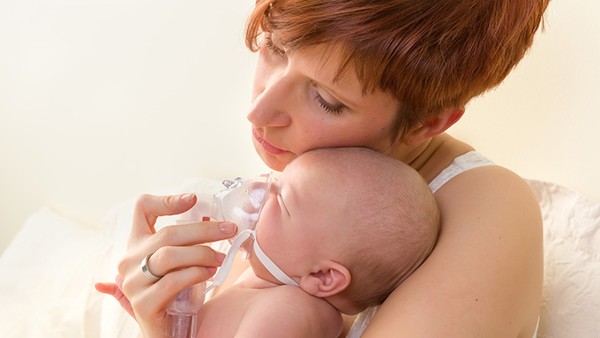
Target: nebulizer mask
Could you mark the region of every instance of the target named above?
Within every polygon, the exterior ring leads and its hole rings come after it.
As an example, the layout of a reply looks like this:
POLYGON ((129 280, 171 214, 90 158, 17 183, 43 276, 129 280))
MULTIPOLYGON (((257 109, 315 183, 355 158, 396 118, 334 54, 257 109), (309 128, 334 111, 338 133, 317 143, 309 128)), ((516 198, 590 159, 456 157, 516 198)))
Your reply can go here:
POLYGON ((234 257, 243 243, 250 237, 254 239, 252 249, 255 255, 273 276, 285 284, 297 286, 296 282, 290 278, 269 259, 259 246, 256 237, 255 228, 263 207, 268 198, 273 180, 272 174, 264 174, 252 179, 245 180, 238 178, 223 181, 223 189, 212 195, 197 194, 198 200, 195 207, 180 216, 178 223, 185 223, 196 222, 208 215, 212 220, 230 222, 236 224, 238 229, 237 235, 231 240, 231 246, 221 266, 208 286, 204 282, 187 288, 178 293, 167 309, 167 323, 165 329, 165 336, 176 338, 196 338, 197 315, 204 300, 204 294, 224 282, 232 266, 234 257))

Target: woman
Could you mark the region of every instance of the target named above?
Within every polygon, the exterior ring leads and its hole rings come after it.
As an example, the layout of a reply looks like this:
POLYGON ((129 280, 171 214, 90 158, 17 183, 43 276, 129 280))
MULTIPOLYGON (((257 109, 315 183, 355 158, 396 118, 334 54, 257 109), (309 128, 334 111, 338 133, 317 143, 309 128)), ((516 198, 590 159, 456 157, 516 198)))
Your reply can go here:
MULTIPOLYGON (((549 0, 439 0, 435 1, 303 0, 258 0, 247 27, 247 45, 259 53, 253 92, 253 105, 248 115, 256 151, 266 164, 274 170, 281 170, 295 157, 311 149, 323 147, 364 146, 389 155, 414 167, 434 189, 442 219, 440 238, 430 257, 382 305, 368 324, 362 337, 531 337, 535 331, 542 290, 542 243, 541 220, 537 203, 525 182, 509 170, 491 164, 468 145, 445 134, 446 130, 460 119, 469 100, 500 83, 525 54, 542 19, 549 0)), ((119 283, 125 297, 120 301, 135 317, 146 337, 162 337, 166 305, 180 289, 209 278, 222 261, 223 255, 202 244, 234 236, 235 226, 213 222, 171 227, 155 234, 153 224, 158 216, 183 212, 195 203, 194 195, 179 196, 143 196, 138 200, 127 255, 119 266, 119 283), (140 268, 140 261, 151 254, 147 264, 153 275, 164 276, 156 282, 145 277, 140 268)), ((117 288, 106 286, 105 292, 118 294, 117 288)))

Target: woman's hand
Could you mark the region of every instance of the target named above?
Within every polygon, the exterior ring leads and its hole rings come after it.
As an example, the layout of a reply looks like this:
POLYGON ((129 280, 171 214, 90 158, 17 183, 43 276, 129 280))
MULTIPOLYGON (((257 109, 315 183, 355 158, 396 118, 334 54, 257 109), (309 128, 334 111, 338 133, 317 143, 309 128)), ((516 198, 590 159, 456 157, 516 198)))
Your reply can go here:
POLYGON ((230 223, 212 222, 202 222, 169 226, 156 232, 154 226, 158 217, 165 215, 175 215, 189 210, 196 202, 196 196, 192 194, 172 196, 161 196, 143 195, 138 199, 134 212, 132 229, 128 242, 127 254, 120 262, 118 268, 117 284, 99 283, 96 287, 99 291, 113 295, 128 312, 136 319, 145 337, 163 337, 167 307, 178 292, 191 285, 205 281, 214 274, 226 255, 201 244, 229 238, 236 233, 236 226, 230 223), (151 280, 141 271, 140 262, 149 255, 147 266, 152 274, 161 277, 158 281, 151 280))
POLYGON ((121 275, 117 275, 115 279, 115 283, 108 283, 100 282, 95 284, 95 289, 100 292, 109 295, 113 296, 119 303, 124 310, 135 319, 135 316, 133 310, 129 301, 125 296, 122 291, 122 286, 123 278, 121 275))

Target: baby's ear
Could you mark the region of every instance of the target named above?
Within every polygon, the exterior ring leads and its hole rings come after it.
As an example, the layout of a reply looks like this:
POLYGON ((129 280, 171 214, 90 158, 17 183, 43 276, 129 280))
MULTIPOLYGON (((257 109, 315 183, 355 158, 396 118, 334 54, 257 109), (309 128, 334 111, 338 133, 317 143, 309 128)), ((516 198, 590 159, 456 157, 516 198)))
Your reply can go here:
POLYGON ((349 286, 351 279, 350 271, 344 266, 331 260, 321 261, 315 272, 312 272, 304 276, 300 279, 300 287, 306 292, 314 296, 322 298, 332 296, 341 292, 349 286))

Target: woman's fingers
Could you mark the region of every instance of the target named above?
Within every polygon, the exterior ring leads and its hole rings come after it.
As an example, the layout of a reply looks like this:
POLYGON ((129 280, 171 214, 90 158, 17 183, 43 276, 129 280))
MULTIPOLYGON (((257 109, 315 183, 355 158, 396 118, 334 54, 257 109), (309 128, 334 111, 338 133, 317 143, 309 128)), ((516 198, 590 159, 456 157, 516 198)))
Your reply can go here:
POLYGON ((199 279, 178 281, 184 285, 190 285, 207 279, 215 273, 217 267, 221 265, 225 257, 224 253, 217 252, 208 246, 197 244, 229 238, 237 232, 234 225, 215 222, 203 222, 170 226, 162 229, 156 234, 147 239, 145 244, 121 260, 118 266, 118 274, 124 277, 122 290, 130 299, 144 289, 152 286, 153 282, 142 272, 141 263, 144 257, 151 254, 146 261, 146 266, 154 276, 163 276, 161 281, 167 277, 170 280, 182 274, 173 274, 178 271, 195 268, 196 273, 193 277, 199 279))
POLYGON ((198 283, 206 281, 209 278, 216 272, 216 268, 205 268, 192 267, 176 271, 169 274, 149 287, 146 292, 140 295, 132 301, 134 306, 141 315, 145 316, 160 313, 162 309, 166 308, 180 290, 198 283))
POLYGON ((168 246, 185 246, 213 242, 229 238, 233 236, 237 232, 237 228, 234 224, 225 222, 200 222, 196 223, 191 223, 168 226, 161 229, 152 237, 157 247, 168 246))
POLYGON ((131 272, 141 273, 140 264, 143 258, 152 253, 147 265, 152 273, 157 276, 162 276, 170 271, 193 265, 211 267, 219 266, 223 259, 224 254, 216 252, 209 247, 201 244, 218 241, 232 237, 237 231, 236 226, 230 223, 206 222, 167 226, 143 241, 139 238, 139 243, 130 246, 128 255, 119 262, 118 269, 119 275, 131 277, 131 272))
POLYGON ((209 221, 175 225, 164 227, 157 232, 154 225, 159 216, 178 214, 187 211, 195 205, 197 198, 192 193, 183 195, 163 196, 143 195, 137 201, 134 212, 132 230, 129 238, 127 254, 119 263, 117 285, 99 283, 97 287, 99 291, 113 295, 127 311, 134 315, 144 332, 157 332, 162 334, 166 308, 176 293, 188 286, 205 281, 213 275, 224 260, 225 255, 216 251, 204 244, 230 238, 236 234, 237 228, 234 224, 209 221), (158 280, 152 280, 142 270, 141 263, 146 256, 145 266, 154 276, 163 276, 158 280))
POLYGON ((119 303, 124 310, 135 319, 135 316, 130 302, 120 289, 116 283, 95 283, 95 289, 100 292, 109 295, 113 296, 119 303))
POLYGON ((136 203, 133 216, 133 224, 129 242, 131 242, 155 233, 154 226, 158 217, 168 215, 173 215, 182 213, 190 209, 195 205, 197 198, 195 194, 189 194, 162 196, 158 196, 145 194, 139 197, 136 203))
POLYGON ((158 248, 147 260, 146 265, 152 274, 159 276, 163 276, 172 271, 175 271, 194 266, 208 268, 216 268, 220 266, 225 258, 225 254, 213 250, 209 247, 201 245, 197 246, 182 247, 176 246, 166 246, 158 248))
POLYGON ((157 276, 161 276, 161 279, 155 282, 147 278, 141 269, 140 262, 131 262, 127 259, 123 260, 119 265, 119 274, 125 276, 121 286, 124 294, 129 296, 130 300, 143 289, 147 288, 151 288, 156 284, 172 283, 170 287, 180 287, 173 289, 168 289, 173 291, 171 296, 186 286, 206 280, 214 274, 225 258, 225 254, 215 251, 208 246, 198 245, 200 246, 182 247, 161 247, 147 259, 146 265, 152 274, 157 276), (187 274, 181 274, 180 271, 188 270, 187 274), (178 278, 188 277, 188 279, 180 280, 178 278), (134 269, 134 273, 126 273, 134 269))
POLYGON ((127 253, 119 263, 116 284, 108 283, 99 283, 95 286, 99 291, 111 295, 116 298, 124 309, 135 317, 144 333, 155 333, 160 337, 163 332, 166 308, 176 293, 189 286, 205 281, 213 275, 224 260, 225 255, 215 251, 205 244, 233 237, 238 230, 234 224, 209 221, 175 225, 164 227, 157 232, 155 226, 158 217, 183 213, 193 207, 198 199, 194 194, 166 196, 143 195, 138 198, 134 211, 132 228, 129 239, 127 253), (150 278, 142 270, 141 262, 147 257, 145 266, 154 276, 163 276, 157 280, 150 278))
MULTIPOLYGON (((135 294, 131 299, 131 303, 136 315, 136 319, 144 332, 153 332, 157 334, 156 337, 162 336, 165 325, 165 313, 167 308, 177 293, 181 290, 185 288, 204 281, 215 273, 216 269, 192 267, 170 273, 155 283, 150 285, 141 292, 135 294)), ((145 336, 154 336, 152 333, 145 336)))

